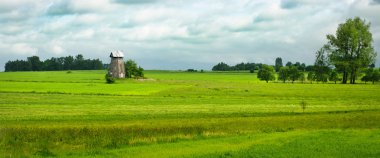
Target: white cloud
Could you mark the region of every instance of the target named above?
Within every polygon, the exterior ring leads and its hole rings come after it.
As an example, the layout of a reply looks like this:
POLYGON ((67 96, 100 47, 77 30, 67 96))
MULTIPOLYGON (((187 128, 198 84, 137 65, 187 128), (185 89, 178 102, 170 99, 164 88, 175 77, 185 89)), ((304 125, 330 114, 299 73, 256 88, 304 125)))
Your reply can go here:
MULTIPOLYGON (((373 34, 375 50, 380 51, 380 21, 377 17, 380 13, 380 5, 371 0, 349 0, 335 1, 325 0, 317 1, 281 0, 265 1, 243 0, 239 1, 231 0, 220 1, 216 0, 199 0, 185 1, 159 0, 99 0, 95 1, 73 0, 13 0, 11 1, 0 1, 0 71, 6 61, 17 57, 25 58, 29 55, 36 54, 48 58, 55 56, 73 55, 81 53, 87 57, 99 58, 108 63, 108 52, 117 49, 124 50, 127 57, 134 58, 144 67, 148 69, 184 69, 189 67, 196 68, 210 69, 212 65, 222 61, 232 64, 243 61, 273 63, 276 57, 282 57, 284 61, 303 61, 309 64, 313 63, 315 51, 326 43, 326 34, 334 34, 339 23, 343 23, 346 19, 358 16, 372 23, 371 30, 373 34)), ((380 61, 378 56, 378 65, 380 61)))
POLYGON ((36 53, 37 49, 33 47, 26 43, 16 43, 11 45, 10 46, 9 51, 10 51, 17 54, 28 55, 34 55, 36 53))

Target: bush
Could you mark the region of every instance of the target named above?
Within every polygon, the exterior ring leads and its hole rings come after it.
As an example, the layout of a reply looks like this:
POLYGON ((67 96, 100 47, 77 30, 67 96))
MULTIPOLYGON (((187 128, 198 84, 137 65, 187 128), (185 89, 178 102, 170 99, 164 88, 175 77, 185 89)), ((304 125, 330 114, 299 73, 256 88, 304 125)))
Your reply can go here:
POLYGON ((105 75, 106 83, 111 84, 115 83, 115 78, 114 78, 109 74, 107 74, 105 75))

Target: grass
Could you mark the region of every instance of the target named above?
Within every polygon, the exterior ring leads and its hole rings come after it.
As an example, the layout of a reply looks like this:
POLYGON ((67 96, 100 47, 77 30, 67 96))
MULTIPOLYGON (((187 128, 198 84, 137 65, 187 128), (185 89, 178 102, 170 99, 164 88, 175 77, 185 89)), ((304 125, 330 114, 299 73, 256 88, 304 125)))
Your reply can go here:
POLYGON ((380 148, 380 92, 380 84, 343 85, 339 84, 314 84, 266 83, 258 80, 255 74, 244 72, 216 72, 194 73, 171 71, 146 71, 146 76, 151 80, 118 80, 116 84, 106 84, 104 78, 105 71, 55 71, 53 72, 14 72, 0 73, 0 152, 2 157, 42 157, 47 156, 70 157, 270 157, 380 157, 379 153, 376 149, 380 148), (301 102, 305 102, 306 106, 303 113, 301 102))

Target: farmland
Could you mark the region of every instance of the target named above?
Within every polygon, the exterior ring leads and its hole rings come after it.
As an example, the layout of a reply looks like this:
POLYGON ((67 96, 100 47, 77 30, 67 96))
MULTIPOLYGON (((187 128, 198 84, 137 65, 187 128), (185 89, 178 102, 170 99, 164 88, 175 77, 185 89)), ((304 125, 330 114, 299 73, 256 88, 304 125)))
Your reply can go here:
POLYGON ((50 72, 12 72, 0 73, 0 157, 43 156, 74 157, 219 157, 372 157, 380 157, 380 84, 358 84, 354 85, 310 83, 266 83, 257 79, 255 74, 244 72, 215 72, 195 73, 172 71, 146 71, 147 80, 119 80, 114 84, 106 84, 104 78, 105 71, 54 71, 50 72), (304 110, 300 105, 301 101, 307 103, 304 110))

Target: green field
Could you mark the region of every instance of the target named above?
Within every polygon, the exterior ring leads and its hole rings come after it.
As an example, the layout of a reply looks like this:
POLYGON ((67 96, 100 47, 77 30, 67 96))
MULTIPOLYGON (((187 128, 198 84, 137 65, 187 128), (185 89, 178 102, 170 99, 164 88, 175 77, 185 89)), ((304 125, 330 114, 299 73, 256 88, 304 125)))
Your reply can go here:
POLYGON ((310 83, 266 83, 257 79, 255 74, 244 72, 213 72, 197 73, 166 71, 145 71, 147 80, 119 80, 114 84, 106 84, 104 78, 105 71, 56 71, 52 72, 0 72, 0 157, 43 157, 47 156, 66 157, 380 157, 380 84, 358 84, 354 85, 310 83), (307 102, 304 111, 300 105, 302 101, 307 102))

